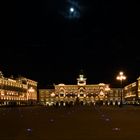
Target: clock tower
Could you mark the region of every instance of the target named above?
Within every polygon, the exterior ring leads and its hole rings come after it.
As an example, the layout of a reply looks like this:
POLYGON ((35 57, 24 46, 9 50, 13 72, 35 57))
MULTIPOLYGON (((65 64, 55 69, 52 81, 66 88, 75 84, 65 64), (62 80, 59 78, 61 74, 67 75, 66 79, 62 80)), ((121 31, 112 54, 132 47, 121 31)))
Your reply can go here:
POLYGON ((86 84, 86 82, 87 78, 85 78, 83 73, 80 73, 79 76, 79 78, 77 78, 77 85, 81 86, 85 86, 86 84))

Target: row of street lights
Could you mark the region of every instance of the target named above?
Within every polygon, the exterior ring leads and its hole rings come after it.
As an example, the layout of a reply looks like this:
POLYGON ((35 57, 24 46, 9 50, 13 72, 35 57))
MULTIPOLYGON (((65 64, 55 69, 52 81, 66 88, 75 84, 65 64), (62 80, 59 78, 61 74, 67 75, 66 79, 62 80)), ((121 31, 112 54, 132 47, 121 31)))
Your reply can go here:
POLYGON ((123 104, 123 100, 122 102, 123 98, 122 100, 123 96, 123 90, 122 83, 123 85, 123 80, 126 80, 126 77, 123 72, 120 72, 118 76, 115 78, 121 82, 121 97, 120 106, 121 108, 123 104))

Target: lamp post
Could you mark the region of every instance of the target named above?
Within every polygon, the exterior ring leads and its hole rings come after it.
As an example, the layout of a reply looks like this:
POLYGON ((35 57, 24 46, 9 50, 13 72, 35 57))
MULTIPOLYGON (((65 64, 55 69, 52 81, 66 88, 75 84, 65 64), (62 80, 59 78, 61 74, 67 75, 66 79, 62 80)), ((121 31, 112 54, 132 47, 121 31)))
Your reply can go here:
POLYGON ((120 106, 121 108, 123 103, 122 102, 122 96, 123 92, 122 87, 123 80, 127 79, 126 78, 126 77, 123 72, 120 72, 118 76, 115 78, 121 82, 121 99, 120 106))

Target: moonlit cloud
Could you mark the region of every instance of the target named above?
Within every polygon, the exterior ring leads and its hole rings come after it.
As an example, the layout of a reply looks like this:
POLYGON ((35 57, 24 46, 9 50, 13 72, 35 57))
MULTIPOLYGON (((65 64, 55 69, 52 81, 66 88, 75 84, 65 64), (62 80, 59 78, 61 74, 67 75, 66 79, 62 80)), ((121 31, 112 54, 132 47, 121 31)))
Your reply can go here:
POLYGON ((79 1, 73 0, 68 0, 66 5, 66 9, 65 7, 63 11, 62 12, 62 16, 63 14, 64 18, 69 19, 79 19, 81 17, 82 9, 79 3, 77 2, 79 1))

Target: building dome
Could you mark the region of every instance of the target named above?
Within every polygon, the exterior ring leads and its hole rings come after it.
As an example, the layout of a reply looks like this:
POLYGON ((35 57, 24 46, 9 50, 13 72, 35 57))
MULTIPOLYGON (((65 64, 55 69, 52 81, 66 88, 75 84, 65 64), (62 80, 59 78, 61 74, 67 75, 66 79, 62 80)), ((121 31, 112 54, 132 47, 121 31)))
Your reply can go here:
POLYGON ((65 86, 65 84, 61 83, 60 82, 59 86, 65 86))

